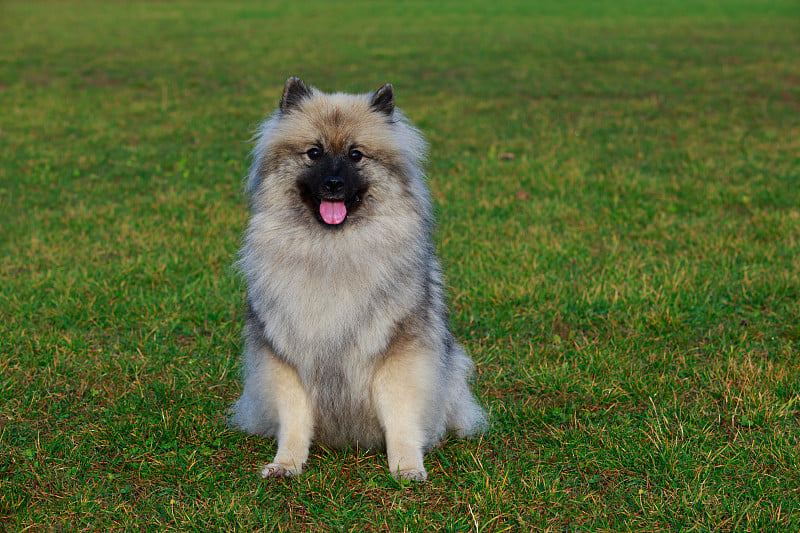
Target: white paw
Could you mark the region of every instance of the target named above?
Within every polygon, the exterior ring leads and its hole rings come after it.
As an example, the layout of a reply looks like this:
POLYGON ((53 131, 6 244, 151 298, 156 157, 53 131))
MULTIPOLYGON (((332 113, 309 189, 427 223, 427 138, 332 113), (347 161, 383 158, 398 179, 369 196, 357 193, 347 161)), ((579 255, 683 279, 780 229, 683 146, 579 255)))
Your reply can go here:
POLYGON ((276 463, 270 463, 262 467, 261 472, 261 478, 276 478, 293 477, 300 474, 302 471, 294 466, 276 463))
POLYGON ((419 469, 406 469, 397 471, 392 475, 397 479, 406 480, 422 482, 427 480, 427 474, 426 469, 423 468, 419 469))

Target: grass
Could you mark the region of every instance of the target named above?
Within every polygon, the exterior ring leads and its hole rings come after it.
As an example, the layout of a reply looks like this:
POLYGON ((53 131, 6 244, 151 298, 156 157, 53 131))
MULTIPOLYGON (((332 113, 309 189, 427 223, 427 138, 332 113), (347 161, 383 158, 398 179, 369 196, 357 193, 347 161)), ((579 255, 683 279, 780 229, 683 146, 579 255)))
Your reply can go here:
POLYGON ((440 2, 170 3, 3 2, 0 11, 0 531, 42 530, 523 531, 796 531, 800 526, 800 67, 800 7, 795 1, 557 2, 440 2), (392 81, 400 104, 431 141, 429 173, 440 222, 436 240, 448 273, 453 329, 477 362, 476 394, 492 413, 493 429, 477 441, 450 440, 427 456, 428 484, 397 484, 387 473, 382 454, 314 448, 306 474, 292 481, 262 481, 255 467, 272 457, 274 442, 232 432, 223 425, 223 413, 237 396, 243 285, 232 267, 246 215, 241 189, 254 124, 276 105, 284 79, 295 74, 324 89, 366 91, 392 81))

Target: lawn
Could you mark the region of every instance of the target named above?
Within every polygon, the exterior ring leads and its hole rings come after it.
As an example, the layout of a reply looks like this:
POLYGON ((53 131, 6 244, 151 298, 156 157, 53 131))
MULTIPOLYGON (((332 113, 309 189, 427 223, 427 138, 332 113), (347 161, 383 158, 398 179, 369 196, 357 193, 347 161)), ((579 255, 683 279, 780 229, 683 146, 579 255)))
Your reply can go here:
POLYGON ((797 531, 800 527, 800 7, 796 0, 512 1, 364 2, 5 2, 0 5, 0 531, 44 530, 463 531, 797 531), (491 430, 476 440, 449 439, 427 457, 429 483, 398 483, 388 475, 383 454, 313 448, 306 472, 295 480, 261 480, 257 468, 275 454, 275 442, 230 431, 223 416, 238 394, 244 284, 233 266, 247 215, 242 189, 254 125, 277 105, 285 78, 295 74, 325 90, 368 91, 392 81, 399 105, 426 134, 431 146, 427 169, 439 219, 436 242, 447 273, 452 329, 476 361, 475 394, 491 413, 491 430))

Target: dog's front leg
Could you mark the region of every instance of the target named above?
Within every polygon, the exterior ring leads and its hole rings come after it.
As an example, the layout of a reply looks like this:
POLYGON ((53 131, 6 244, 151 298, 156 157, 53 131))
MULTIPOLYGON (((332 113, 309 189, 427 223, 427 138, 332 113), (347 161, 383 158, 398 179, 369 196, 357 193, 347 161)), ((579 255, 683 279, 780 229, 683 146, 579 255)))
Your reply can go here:
POLYGON ((311 402, 296 370, 273 355, 268 359, 271 388, 270 394, 276 408, 278 416, 277 452, 272 462, 262 467, 261 474, 263 478, 295 476, 302 472, 302 468, 308 457, 313 430, 313 416, 311 402))
POLYGON ((385 433, 388 463, 392 475, 397 478, 419 481, 426 481, 427 475, 423 461, 423 447, 428 439, 425 433, 425 421, 431 406, 433 384, 432 379, 436 371, 429 353, 407 345, 400 348, 392 349, 381 366, 377 370, 372 381, 372 397, 378 418, 385 433))

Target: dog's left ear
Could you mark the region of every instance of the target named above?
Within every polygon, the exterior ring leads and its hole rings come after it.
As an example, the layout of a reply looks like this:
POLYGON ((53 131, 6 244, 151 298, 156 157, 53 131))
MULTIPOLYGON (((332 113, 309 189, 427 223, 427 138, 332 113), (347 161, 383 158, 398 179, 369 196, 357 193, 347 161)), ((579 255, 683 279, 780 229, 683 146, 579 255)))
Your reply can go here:
POLYGON ((391 116, 394 110, 395 105, 394 98, 394 91, 393 87, 389 82, 380 88, 372 95, 371 106, 373 110, 384 113, 385 114, 391 116))
POLYGON ((289 112, 292 108, 298 107, 301 101, 313 94, 311 90, 303 81, 296 77, 291 77, 286 80, 280 104, 280 111, 283 113, 289 112))

